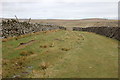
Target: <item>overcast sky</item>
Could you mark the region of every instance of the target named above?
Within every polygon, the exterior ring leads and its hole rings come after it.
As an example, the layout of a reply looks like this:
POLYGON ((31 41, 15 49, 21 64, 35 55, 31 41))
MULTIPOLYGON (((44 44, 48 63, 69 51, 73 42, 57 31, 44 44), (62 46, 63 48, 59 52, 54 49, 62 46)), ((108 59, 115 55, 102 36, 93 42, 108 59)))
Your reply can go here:
POLYGON ((14 15, 17 15, 19 19, 20 18, 24 18, 41 19, 75 19, 92 18, 117 18, 118 12, 118 0, 86 0, 28 0, 30 1, 26 0, 5 0, 3 1, 2 2, 2 13, 0 15, 1 18, 14 18, 14 15))

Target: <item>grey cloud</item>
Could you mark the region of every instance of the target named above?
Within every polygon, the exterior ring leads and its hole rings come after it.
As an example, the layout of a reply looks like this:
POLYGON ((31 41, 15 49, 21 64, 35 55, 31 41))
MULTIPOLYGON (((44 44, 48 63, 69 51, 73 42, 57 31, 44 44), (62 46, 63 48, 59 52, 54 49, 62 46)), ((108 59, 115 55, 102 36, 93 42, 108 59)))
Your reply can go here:
POLYGON ((29 3, 24 2, 20 3, 13 2, 9 3, 3 3, 3 17, 14 17, 14 15, 16 15, 20 17, 21 18, 30 18, 28 17, 35 18, 45 18, 50 19, 48 18, 52 19, 56 18, 67 19, 72 19, 72 18, 76 19, 80 18, 97 17, 116 17, 117 15, 117 3, 115 2, 82 2, 76 3, 70 2, 72 3, 61 2, 47 3, 43 2, 35 3, 27 2, 29 3))

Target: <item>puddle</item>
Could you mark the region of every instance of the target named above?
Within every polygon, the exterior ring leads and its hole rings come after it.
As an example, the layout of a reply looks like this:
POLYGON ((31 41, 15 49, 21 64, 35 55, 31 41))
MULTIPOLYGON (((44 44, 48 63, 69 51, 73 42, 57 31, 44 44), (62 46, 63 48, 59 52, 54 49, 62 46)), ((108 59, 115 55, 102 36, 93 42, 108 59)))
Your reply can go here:
POLYGON ((25 70, 26 71, 23 71, 20 73, 16 75, 12 76, 12 78, 21 78, 27 76, 31 74, 33 70, 33 66, 27 66, 25 70))
POLYGON ((20 78, 22 76, 20 75, 15 75, 11 78, 20 78))

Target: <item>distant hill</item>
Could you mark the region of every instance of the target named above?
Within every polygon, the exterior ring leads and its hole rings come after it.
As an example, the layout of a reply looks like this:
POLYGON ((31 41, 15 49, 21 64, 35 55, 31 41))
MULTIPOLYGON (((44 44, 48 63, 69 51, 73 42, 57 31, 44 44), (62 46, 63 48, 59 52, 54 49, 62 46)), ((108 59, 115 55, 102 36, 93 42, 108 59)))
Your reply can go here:
POLYGON ((73 20, 67 20, 53 19, 34 19, 30 21, 33 23, 45 23, 54 24, 66 27, 98 27, 105 26, 114 27, 118 27, 118 21, 117 20, 113 20, 103 19, 95 18, 93 19, 87 19, 73 20))
POLYGON ((100 18, 88 18, 84 19, 81 20, 108 20, 110 19, 100 18))
MULTIPOLYGON (((72 27, 104 27, 102 26, 109 27, 118 27, 118 20, 114 20, 101 18, 89 18, 87 19, 78 19, 74 20, 76 19, 71 20, 63 19, 33 19, 29 22, 31 23, 35 23, 48 24, 57 25, 65 27, 69 27, 67 28, 72 27)), ((28 22, 28 19, 19 19, 20 23, 21 22, 25 21, 28 22)), ((3 19, 5 19, 4 17, 3 19)))

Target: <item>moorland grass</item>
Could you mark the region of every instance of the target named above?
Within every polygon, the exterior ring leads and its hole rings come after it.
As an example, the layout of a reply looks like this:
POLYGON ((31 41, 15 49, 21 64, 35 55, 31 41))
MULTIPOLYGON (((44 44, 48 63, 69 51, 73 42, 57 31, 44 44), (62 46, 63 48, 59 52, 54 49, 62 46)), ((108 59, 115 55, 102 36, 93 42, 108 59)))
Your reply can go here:
POLYGON ((5 42, 2 42, 2 50, 3 60, 7 60, 3 64, 3 77, 12 77, 16 75, 20 75, 20 77, 24 77, 28 78, 32 77, 33 78, 79 78, 117 78, 118 76, 118 43, 119 41, 112 39, 99 35, 93 33, 85 32, 69 31, 60 30, 56 31, 53 31, 48 33, 42 32, 40 34, 38 33, 35 35, 31 35, 21 38, 17 39, 12 39, 5 42), (26 45, 24 48, 16 49, 20 43, 30 42, 29 41, 32 40, 37 40, 30 45, 26 45), (22 76, 22 73, 27 70, 29 66, 32 66, 32 70, 26 75, 22 76), (21 68, 16 67, 16 60, 18 65, 19 61, 21 61, 21 68), (35 53, 29 55, 30 52, 35 53), (23 55, 27 55, 28 56, 23 56, 23 55), (49 67, 48 65, 49 62, 49 67), (15 69, 16 71, 13 70, 15 69))

